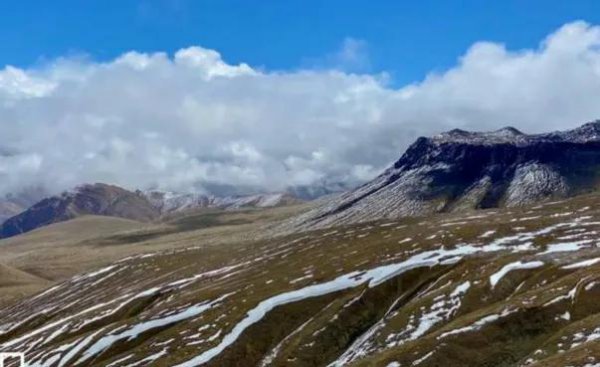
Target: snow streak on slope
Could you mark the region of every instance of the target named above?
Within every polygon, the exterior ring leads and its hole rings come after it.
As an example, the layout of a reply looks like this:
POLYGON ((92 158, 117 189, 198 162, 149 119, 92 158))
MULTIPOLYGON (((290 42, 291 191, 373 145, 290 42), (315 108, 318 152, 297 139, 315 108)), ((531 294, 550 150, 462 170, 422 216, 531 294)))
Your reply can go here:
POLYGON ((501 268, 498 272, 491 275, 490 278, 490 284, 493 289, 503 277, 511 271, 523 269, 532 269, 540 267, 544 265, 544 263, 540 261, 536 261, 526 262, 517 261, 506 265, 501 268))

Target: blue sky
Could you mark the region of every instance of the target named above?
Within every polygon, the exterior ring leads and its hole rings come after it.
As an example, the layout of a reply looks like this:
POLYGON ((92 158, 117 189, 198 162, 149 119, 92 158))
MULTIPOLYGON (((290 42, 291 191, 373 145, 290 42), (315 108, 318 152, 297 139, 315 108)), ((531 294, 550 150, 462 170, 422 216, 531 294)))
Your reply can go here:
POLYGON ((128 50, 172 52, 193 44, 220 51, 226 61, 233 63, 245 62, 254 67, 276 70, 331 66, 337 51, 347 38, 362 41, 360 51, 368 55, 368 61, 350 67, 362 72, 389 72, 396 85, 422 79, 428 72, 444 70, 456 64, 456 60, 475 41, 488 40, 506 44, 509 49, 536 48, 542 38, 565 23, 581 19, 593 24, 600 22, 600 2, 592 0, 562 1, 558 0, 450 1, 359 1, 355 0, 303 1, 194 0, 96 1, 56 0, 52 1, 3 1, 0 5, 0 64, 26 67, 59 57, 85 54, 96 60, 109 60, 128 50))

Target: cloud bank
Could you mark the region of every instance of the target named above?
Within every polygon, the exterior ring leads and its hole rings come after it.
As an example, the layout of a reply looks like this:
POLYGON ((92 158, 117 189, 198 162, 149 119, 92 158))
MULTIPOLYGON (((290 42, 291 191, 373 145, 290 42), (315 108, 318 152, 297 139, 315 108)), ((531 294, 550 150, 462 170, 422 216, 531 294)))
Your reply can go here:
MULTIPOLYGON (((512 125, 529 133, 568 128, 600 117, 600 27, 577 22, 567 24, 544 39, 536 49, 509 51, 501 44, 482 42, 472 45, 452 68, 443 73, 429 75, 421 82, 397 88, 390 87, 385 75, 355 74, 338 70, 302 70, 279 72, 264 71, 245 64, 229 65, 217 51, 196 47, 182 49, 174 54, 129 52, 109 62, 74 59, 60 59, 39 67, 24 69, 8 66, 0 71, 0 194, 18 191, 24 187, 42 185, 53 191, 62 190, 84 182, 111 182, 131 188, 156 188, 181 191, 214 191, 224 187, 253 191, 278 191, 288 187, 332 183, 354 184, 371 178, 400 156, 403 151, 416 137, 454 128, 489 130, 512 125)), ((365 45, 351 44, 345 48, 352 50, 365 45)))

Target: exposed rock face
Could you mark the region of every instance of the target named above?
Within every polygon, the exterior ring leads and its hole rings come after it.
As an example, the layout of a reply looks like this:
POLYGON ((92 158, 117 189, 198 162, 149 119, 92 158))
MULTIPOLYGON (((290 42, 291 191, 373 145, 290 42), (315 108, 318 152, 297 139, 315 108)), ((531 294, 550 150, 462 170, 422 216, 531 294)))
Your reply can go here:
POLYGON ((570 131, 531 135, 524 134, 512 127, 485 133, 469 132, 457 129, 429 138, 422 137, 412 144, 401 158, 381 175, 358 188, 337 197, 298 219, 302 226, 319 227, 385 218, 420 215, 436 212, 456 211, 465 209, 520 206, 546 200, 565 197, 596 190, 600 181, 600 121, 595 121, 570 131))
POLYGON ((71 219, 84 215, 102 215, 119 217, 142 221, 147 221, 157 218, 160 213, 140 192, 132 192, 116 186, 97 183, 97 184, 83 185, 70 192, 66 192, 58 196, 54 196, 41 201, 22 213, 7 220, 0 227, 0 237, 11 237, 46 225, 71 219))

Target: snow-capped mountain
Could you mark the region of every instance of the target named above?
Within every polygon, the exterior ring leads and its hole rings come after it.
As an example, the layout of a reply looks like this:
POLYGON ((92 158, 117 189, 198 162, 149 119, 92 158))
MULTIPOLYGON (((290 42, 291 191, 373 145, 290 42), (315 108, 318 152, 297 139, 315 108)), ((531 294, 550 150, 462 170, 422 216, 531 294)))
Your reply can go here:
POLYGON ((544 134, 528 135, 510 127, 491 132, 469 132, 457 129, 428 138, 422 137, 412 144, 400 159, 378 177, 356 189, 336 197, 298 219, 302 226, 317 227, 379 219, 421 215, 436 212, 448 212, 470 209, 497 207, 515 207, 555 198, 561 198, 595 190, 600 182, 600 121, 595 121, 569 131, 544 134))
POLYGON ((153 190, 144 192, 144 195, 161 214, 166 214, 188 210, 202 208, 209 208, 229 210, 245 208, 261 208, 272 207, 282 205, 287 205, 300 202, 300 200, 289 194, 285 193, 272 193, 232 196, 225 196, 221 197, 212 195, 207 195, 195 193, 179 193, 153 190))

